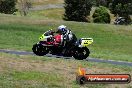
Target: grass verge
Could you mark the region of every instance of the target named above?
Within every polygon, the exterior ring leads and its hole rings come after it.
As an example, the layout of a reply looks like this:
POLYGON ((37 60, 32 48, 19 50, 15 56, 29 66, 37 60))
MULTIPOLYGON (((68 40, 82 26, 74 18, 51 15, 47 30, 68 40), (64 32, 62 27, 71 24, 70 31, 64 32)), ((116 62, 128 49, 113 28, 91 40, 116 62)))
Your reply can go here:
POLYGON ((31 11, 28 15, 33 17, 37 17, 46 18, 58 20, 62 20, 64 12, 64 9, 58 8, 56 9, 50 9, 37 11, 31 11))
POLYGON ((127 74, 125 73, 132 75, 132 69, 131 67, 123 66, 113 65, 102 63, 95 63, 91 62, 74 60, 70 59, 56 58, 47 57, 29 56, 23 56, 0 53, 0 61, 1 59, 0 66, 0 87, 3 88, 37 88, 45 88, 43 87, 52 88, 89 88, 87 87, 94 88, 118 88, 122 87, 124 88, 128 88, 132 87, 132 84, 120 84, 122 85, 114 84, 88 84, 80 86, 81 85, 76 84, 76 80, 75 82, 76 77, 76 73, 78 69, 79 66, 85 67, 87 69, 87 73, 90 74, 112 74, 127 74))
POLYGON ((31 0, 31 3, 34 5, 41 5, 54 4, 60 4, 64 3, 64 0, 31 0))

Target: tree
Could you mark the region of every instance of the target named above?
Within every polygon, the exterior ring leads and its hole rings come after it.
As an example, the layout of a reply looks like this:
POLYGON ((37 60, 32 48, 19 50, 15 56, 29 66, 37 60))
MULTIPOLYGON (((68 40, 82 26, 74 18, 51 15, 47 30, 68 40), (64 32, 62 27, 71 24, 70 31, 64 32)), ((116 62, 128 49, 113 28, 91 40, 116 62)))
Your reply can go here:
POLYGON ((29 1, 31 0, 18 0, 19 11, 21 15, 22 16, 26 16, 28 14, 29 8, 33 7, 32 6, 31 2, 29 1))
POLYGON ((99 6, 101 7, 97 7, 92 17, 93 17, 93 21, 96 23, 110 23, 110 19, 111 21, 109 13, 106 8, 107 7, 99 6))
POLYGON ((12 13, 16 12, 16 7, 15 9, 16 1, 17 0, 0 0, 0 13, 10 14, 14 14, 12 13))
POLYGON ((96 6, 102 6, 109 7, 109 4, 113 1, 111 0, 96 0, 96 6))
POLYGON ((128 15, 132 14, 132 0, 113 0, 111 4, 111 5, 110 9, 112 13, 116 16, 124 17, 127 21, 128 23, 131 22, 130 16, 128 15))
POLYGON ((92 6, 91 0, 64 0, 65 4, 64 8, 65 8, 64 20, 72 21, 87 22, 88 22, 87 16, 91 14, 90 13, 92 6))

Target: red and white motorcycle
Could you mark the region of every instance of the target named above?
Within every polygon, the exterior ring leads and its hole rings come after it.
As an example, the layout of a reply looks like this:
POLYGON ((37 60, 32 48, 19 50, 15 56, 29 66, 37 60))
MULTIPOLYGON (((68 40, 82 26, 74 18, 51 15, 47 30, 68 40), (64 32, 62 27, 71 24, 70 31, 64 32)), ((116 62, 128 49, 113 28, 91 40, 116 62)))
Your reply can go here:
POLYGON ((81 38, 74 43, 70 45, 70 47, 66 49, 66 52, 62 54, 63 50, 64 52, 64 48, 63 44, 64 46, 62 39, 63 41, 63 36, 59 34, 55 35, 54 36, 54 32, 51 31, 53 30, 50 30, 48 31, 43 34, 42 35, 39 39, 39 42, 33 45, 32 51, 37 55, 39 56, 43 56, 49 53, 55 55, 61 55, 69 57, 74 57, 76 59, 81 60, 85 59, 89 56, 90 52, 88 48, 86 47, 89 45, 93 43, 93 39, 91 38, 81 38))

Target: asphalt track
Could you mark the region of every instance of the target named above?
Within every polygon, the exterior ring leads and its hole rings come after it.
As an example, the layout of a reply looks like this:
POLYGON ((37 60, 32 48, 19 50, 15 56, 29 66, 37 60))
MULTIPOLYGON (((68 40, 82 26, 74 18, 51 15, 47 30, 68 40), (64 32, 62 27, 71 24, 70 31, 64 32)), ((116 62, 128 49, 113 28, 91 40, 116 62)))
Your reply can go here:
MULTIPOLYGON (((132 62, 119 61, 111 60, 107 60, 92 58, 87 58, 86 61, 94 62, 105 63, 117 65, 121 65, 124 66, 122 65, 127 66, 131 66, 132 68, 132 62)), ((0 49, 0 52, 9 53, 10 54, 23 55, 36 55, 32 53, 34 52, 20 51, 10 50, 6 50, 0 49)), ((44 56, 51 57, 61 58, 68 59, 73 59, 75 58, 69 57, 58 56, 54 55, 48 54, 44 56)))

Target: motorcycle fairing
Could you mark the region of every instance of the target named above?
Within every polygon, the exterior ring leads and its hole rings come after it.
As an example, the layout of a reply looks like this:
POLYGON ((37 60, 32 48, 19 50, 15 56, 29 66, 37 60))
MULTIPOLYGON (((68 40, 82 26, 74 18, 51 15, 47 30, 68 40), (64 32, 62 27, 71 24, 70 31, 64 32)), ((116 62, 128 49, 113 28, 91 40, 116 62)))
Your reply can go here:
POLYGON ((54 36, 55 42, 53 43, 57 44, 60 44, 61 45, 63 41, 63 35, 58 34, 54 36))
POLYGON ((86 47, 91 44, 93 43, 93 39, 91 38, 81 38, 80 41, 80 47, 86 47))
POLYGON ((43 35, 39 37, 39 41, 47 41, 47 39, 51 37, 51 35, 47 36, 46 37, 43 33, 43 35))

